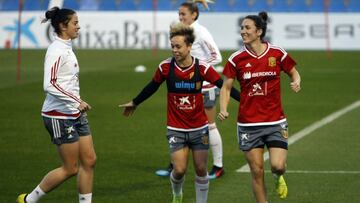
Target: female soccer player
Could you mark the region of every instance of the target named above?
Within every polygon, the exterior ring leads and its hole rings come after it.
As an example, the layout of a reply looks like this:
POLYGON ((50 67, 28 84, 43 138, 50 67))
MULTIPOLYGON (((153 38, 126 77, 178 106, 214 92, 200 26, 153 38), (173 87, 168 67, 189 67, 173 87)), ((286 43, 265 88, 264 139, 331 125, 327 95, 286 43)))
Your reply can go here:
POLYGON ((300 91, 300 76, 295 67, 295 61, 281 48, 264 41, 264 38, 266 33, 268 16, 266 12, 262 12, 257 15, 250 15, 245 17, 241 25, 241 34, 244 44, 242 48, 231 55, 224 69, 223 73, 226 78, 220 93, 220 112, 217 117, 224 121, 229 115, 227 109, 230 91, 235 78, 239 81, 241 88, 241 99, 239 108, 237 125, 239 146, 244 153, 251 170, 252 178, 252 188, 258 203, 266 203, 266 191, 264 181, 264 162, 263 158, 264 148, 265 144, 269 151, 271 169, 276 182, 276 190, 280 198, 286 198, 288 191, 283 175, 286 169, 286 165, 288 141, 288 125, 281 105, 280 86, 280 72, 283 71, 291 78, 290 86, 292 90, 296 92, 300 91))
MULTIPOLYGON (((185 2, 180 5, 178 13, 180 22, 190 26, 194 29, 195 39, 191 49, 191 55, 199 59, 204 61, 212 66, 221 63, 222 57, 218 48, 212 36, 207 28, 198 23, 199 14, 199 9, 196 3, 189 2, 185 2)), ((219 95, 220 89, 214 85, 205 81, 204 80, 202 91, 204 98, 204 102, 205 112, 207 116, 209 123, 209 138, 210 148, 212 152, 213 158, 213 166, 209 174, 209 178, 211 179, 220 178, 224 173, 222 156, 223 158, 222 141, 221 136, 218 130, 215 122, 217 113, 216 110, 216 99, 219 95)), ((171 165, 170 163, 168 170, 159 170, 156 174, 163 176, 167 176, 171 171, 171 165)), ((200 3, 206 3, 206 1, 197 1, 200 3)))
POLYGON ((34 203, 39 202, 40 198, 54 189, 69 178, 73 176, 77 175, 79 198, 79 203, 91 203, 92 199, 93 179, 93 174, 96 158, 93 142, 88 122, 86 112, 91 109, 90 105, 80 98, 79 89, 79 67, 77 59, 72 49, 72 40, 78 37, 80 28, 77 14, 73 10, 55 7, 45 13, 46 18, 44 21, 50 20, 56 34, 55 40, 51 43, 46 52, 44 70, 44 88, 46 96, 42 109, 42 115, 46 129, 48 130, 52 142, 56 145, 58 153, 62 162, 61 166, 51 171, 44 177, 40 183, 31 193, 18 195, 17 203, 34 203))
POLYGON ((201 93, 203 81, 207 81, 221 88, 222 80, 217 72, 208 64, 190 55, 190 52, 195 39, 194 33, 192 28, 182 23, 171 26, 170 32, 170 38, 173 57, 162 61, 150 83, 131 101, 118 106, 124 107, 124 115, 129 116, 133 113, 138 105, 155 93, 161 84, 166 80, 168 94, 167 95, 167 135, 171 157, 171 161, 174 167, 170 175, 170 180, 173 193, 173 202, 182 202, 182 188, 185 178, 185 174, 188 164, 188 158, 191 149, 192 152, 196 176, 195 180, 196 198, 196 203, 201 203, 206 202, 208 193, 209 183, 207 175, 207 165, 209 142, 209 124, 204 109, 203 97, 201 93))

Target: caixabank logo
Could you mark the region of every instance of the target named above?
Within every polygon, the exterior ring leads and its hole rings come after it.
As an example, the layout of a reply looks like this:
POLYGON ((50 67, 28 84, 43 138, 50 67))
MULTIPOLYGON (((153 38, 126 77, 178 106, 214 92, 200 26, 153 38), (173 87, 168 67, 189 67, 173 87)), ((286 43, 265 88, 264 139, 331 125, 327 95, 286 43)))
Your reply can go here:
POLYGON ((6 38, 5 37, 4 48, 16 48, 19 43, 19 39, 21 36, 21 40, 27 40, 36 47, 40 47, 37 39, 33 32, 32 33, 31 27, 35 21, 35 17, 31 17, 33 18, 23 20, 23 23, 19 23, 18 19, 14 19, 12 24, 6 25, 2 28, 4 32, 8 34, 6 38))

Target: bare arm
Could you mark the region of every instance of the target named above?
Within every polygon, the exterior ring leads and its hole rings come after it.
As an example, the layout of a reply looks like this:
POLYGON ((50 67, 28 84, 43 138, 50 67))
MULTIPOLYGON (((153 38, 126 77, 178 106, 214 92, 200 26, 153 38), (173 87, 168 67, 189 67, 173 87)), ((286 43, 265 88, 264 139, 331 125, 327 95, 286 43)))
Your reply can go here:
POLYGON ((291 79, 291 81, 290 85, 291 89, 295 92, 299 92, 301 89, 301 84, 300 86, 301 80, 301 79, 300 75, 296 69, 297 68, 293 67, 290 72, 287 73, 291 79))
POLYGON ((232 78, 226 78, 225 76, 224 80, 223 85, 220 91, 220 111, 218 115, 218 119, 219 119, 222 121, 226 119, 229 115, 229 114, 227 111, 228 104, 230 99, 230 94, 232 87, 234 79, 232 78))
MULTIPOLYGON (((237 101, 240 102, 240 94, 238 90, 233 87, 232 87, 230 91, 230 97, 231 97, 237 101)), ((212 84, 214 84, 220 89, 221 89, 223 84, 223 80, 221 79, 220 79, 214 83, 212 84)))

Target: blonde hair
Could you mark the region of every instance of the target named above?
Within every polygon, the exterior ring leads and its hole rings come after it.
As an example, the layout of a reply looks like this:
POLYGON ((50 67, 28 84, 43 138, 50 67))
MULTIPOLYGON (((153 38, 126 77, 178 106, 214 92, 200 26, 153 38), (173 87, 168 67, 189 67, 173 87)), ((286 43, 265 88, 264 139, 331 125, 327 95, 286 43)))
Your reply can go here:
POLYGON ((170 27, 170 39, 171 39, 176 36, 184 36, 185 38, 185 43, 188 45, 193 43, 195 39, 194 31, 191 27, 180 22, 178 23, 172 24, 170 27))

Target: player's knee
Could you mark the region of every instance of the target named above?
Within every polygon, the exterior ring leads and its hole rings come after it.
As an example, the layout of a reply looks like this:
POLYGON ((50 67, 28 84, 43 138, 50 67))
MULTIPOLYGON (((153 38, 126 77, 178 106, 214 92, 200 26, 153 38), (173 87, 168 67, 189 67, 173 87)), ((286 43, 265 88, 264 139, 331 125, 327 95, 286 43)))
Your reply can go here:
POLYGON ((197 175, 198 176, 203 177, 201 176, 206 176, 207 174, 207 169, 205 164, 203 165, 201 165, 195 166, 195 171, 197 175))
POLYGON ((97 158, 95 153, 87 156, 85 157, 87 158, 83 158, 85 159, 81 161, 83 166, 83 167, 90 168, 94 168, 96 164, 96 160, 97 158))
POLYGON ((255 178, 260 177, 262 177, 264 173, 264 167, 260 165, 255 165, 257 166, 252 166, 251 169, 252 174, 255 178))
POLYGON ((176 167, 176 165, 173 170, 173 171, 176 175, 177 177, 185 175, 186 171, 186 167, 182 167, 180 166, 176 167))
POLYGON ((285 167, 280 165, 275 165, 277 166, 271 166, 271 170, 273 174, 274 173, 280 175, 284 174, 285 172, 285 167))
POLYGON ((64 166, 63 168, 67 177, 69 177, 77 175, 78 171, 79 171, 79 167, 78 164, 73 164, 69 166, 64 166))
POLYGON ((207 170, 197 170, 195 171, 197 176, 202 177, 207 176, 208 173, 207 170))

